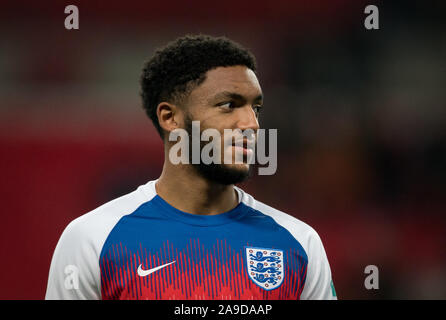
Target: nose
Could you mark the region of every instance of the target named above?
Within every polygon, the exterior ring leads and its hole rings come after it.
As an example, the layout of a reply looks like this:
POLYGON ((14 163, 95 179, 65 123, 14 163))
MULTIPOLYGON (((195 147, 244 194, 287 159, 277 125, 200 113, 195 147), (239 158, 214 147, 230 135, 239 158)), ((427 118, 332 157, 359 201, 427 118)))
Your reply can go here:
POLYGON ((237 128, 242 130, 251 129, 256 133, 259 128, 259 126, 258 119, 255 112, 252 108, 252 107, 248 105, 241 108, 238 108, 239 113, 238 116, 237 128))

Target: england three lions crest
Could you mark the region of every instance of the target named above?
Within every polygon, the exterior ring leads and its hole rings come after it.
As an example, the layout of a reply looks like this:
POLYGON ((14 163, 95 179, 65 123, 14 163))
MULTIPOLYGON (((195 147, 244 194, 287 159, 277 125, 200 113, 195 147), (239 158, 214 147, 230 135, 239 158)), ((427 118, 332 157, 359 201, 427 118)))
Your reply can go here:
POLYGON ((246 247, 247 272, 251 280, 257 285, 266 290, 272 290, 278 287, 282 284, 284 276, 284 263, 283 252, 282 250, 250 247, 246 247))

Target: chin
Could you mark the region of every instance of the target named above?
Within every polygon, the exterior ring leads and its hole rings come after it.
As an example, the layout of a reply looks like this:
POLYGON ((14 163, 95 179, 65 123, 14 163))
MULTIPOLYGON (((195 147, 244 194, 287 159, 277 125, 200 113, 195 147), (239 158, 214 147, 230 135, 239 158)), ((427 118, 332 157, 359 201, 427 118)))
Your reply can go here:
POLYGON ((225 170, 237 172, 249 174, 250 169, 250 165, 248 164, 232 164, 228 165, 226 164, 221 165, 225 167, 225 170))
POLYGON ((240 183, 247 180, 251 174, 250 165, 246 164, 233 164, 229 165, 225 164, 211 164, 207 165, 203 164, 195 165, 195 167, 202 176, 211 181, 224 185, 228 185, 240 183))

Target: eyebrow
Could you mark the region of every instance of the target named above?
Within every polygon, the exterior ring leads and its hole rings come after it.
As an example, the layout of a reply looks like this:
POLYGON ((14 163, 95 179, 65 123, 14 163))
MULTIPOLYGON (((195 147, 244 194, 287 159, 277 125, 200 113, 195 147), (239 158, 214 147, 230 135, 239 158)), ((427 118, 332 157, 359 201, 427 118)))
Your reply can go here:
MULTIPOLYGON (((240 100, 247 101, 246 97, 243 96, 243 95, 233 92, 228 91, 224 91, 215 95, 212 99, 212 100, 216 100, 226 98, 230 98, 236 100, 240 100)), ((263 101, 263 95, 261 94, 252 100, 255 102, 263 101)))

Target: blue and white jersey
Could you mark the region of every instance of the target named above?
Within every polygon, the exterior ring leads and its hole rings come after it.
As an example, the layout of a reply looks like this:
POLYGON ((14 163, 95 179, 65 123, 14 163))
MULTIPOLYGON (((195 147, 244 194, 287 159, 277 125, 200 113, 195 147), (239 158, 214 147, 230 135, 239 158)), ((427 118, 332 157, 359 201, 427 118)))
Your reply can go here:
POLYGON ((210 299, 221 300, 230 299, 255 300, 278 299, 336 299, 330 268, 321 239, 313 228, 293 217, 257 201, 253 197, 236 187, 239 203, 233 210, 217 215, 196 215, 183 212, 171 206, 156 193, 155 180, 139 187, 135 191, 109 202, 71 222, 64 231, 55 249, 50 268, 46 299, 210 299))

